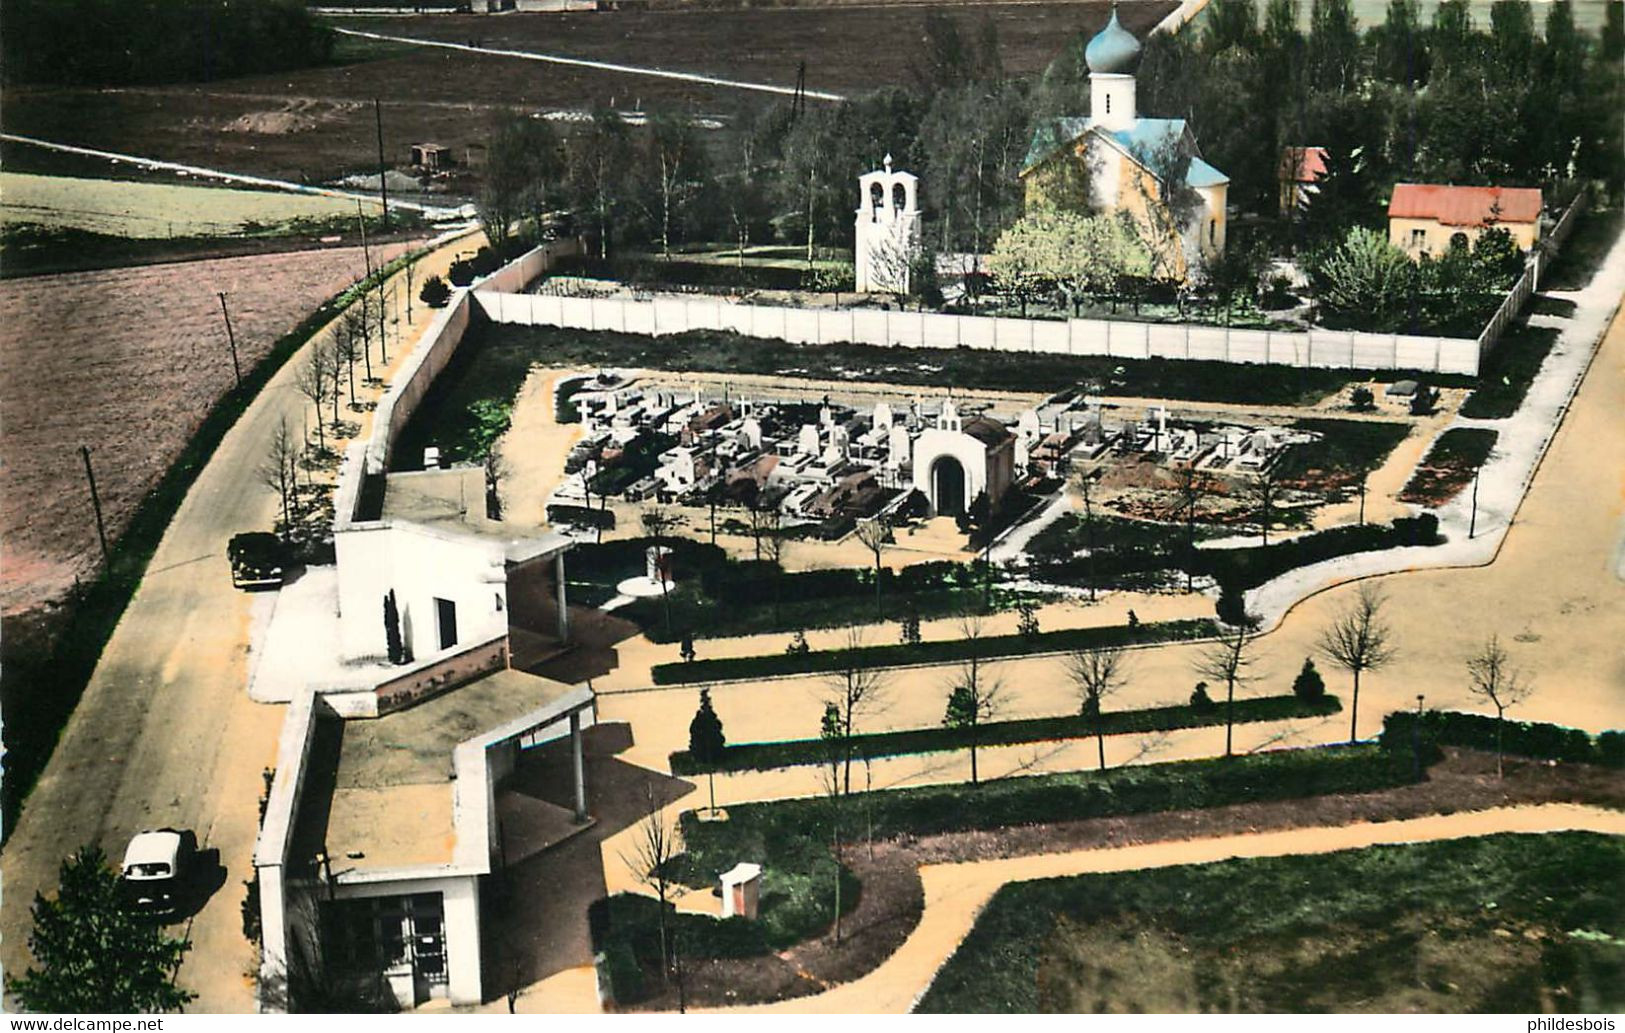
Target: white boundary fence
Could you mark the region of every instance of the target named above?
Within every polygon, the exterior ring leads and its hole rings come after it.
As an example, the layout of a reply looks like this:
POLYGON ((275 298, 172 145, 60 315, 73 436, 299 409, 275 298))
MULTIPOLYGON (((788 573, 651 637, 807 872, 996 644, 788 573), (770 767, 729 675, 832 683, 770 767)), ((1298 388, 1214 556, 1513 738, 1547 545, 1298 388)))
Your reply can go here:
POLYGON ((799 344, 847 343, 918 348, 973 348, 1003 351, 1133 358, 1192 359, 1254 364, 1271 363, 1314 368, 1411 369, 1444 373, 1477 374, 1480 342, 1471 339, 1322 330, 1292 333, 1196 325, 1077 319, 1056 321, 867 309, 817 309, 741 304, 709 297, 659 296, 651 299, 587 298, 522 294, 489 288, 491 281, 473 294, 484 315, 496 322, 651 335, 673 334, 694 330, 715 330, 799 344))
POLYGON ((1139 359, 1183 359, 1335 369, 1408 370, 1446 374, 1477 375, 1483 358, 1538 288, 1543 263, 1564 243, 1584 202, 1583 193, 1565 211, 1477 339, 1313 329, 1303 332, 1247 330, 1204 325, 1080 319, 1042 320, 853 308, 819 309, 734 303, 710 296, 657 296, 650 298, 588 298, 520 293, 562 255, 576 252, 578 242, 557 241, 529 252, 476 285, 471 294, 482 313, 494 322, 657 336, 710 329, 790 343, 820 345, 846 343, 909 348, 972 348, 1001 351, 1139 359))
POLYGON ((1538 289, 1544 266, 1550 261, 1549 255, 1555 255, 1572 231, 1574 223, 1586 200, 1586 195, 1583 191, 1570 205, 1546 237, 1531 255, 1521 275, 1488 323, 1478 339, 1480 353, 1484 354, 1497 343, 1507 327, 1521 312, 1528 300, 1538 289))

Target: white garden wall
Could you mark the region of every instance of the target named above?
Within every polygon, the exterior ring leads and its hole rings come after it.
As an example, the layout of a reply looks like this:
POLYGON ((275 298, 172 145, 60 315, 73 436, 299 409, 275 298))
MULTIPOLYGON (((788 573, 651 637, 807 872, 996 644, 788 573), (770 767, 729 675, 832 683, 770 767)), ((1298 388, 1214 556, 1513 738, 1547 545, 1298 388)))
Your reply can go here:
MULTIPOLYGON (((700 330, 717 330, 800 344, 858 343, 867 345, 935 348, 966 347, 1012 352, 1203 360, 1250 364, 1271 363, 1317 368, 1402 369, 1477 375, 1481 342, 1471 339, 1315 330, 1293 333, 1208 326, 1077 319, 1062 321, 862 309, 820 309, 738 304, 708 297, 582 298, 523 294, 492 288, 501 272, 471 293, 482 314, 495 322, 658 335, 700 330)), ((444 362, 424 362, 435 373, 444 362)), ((517 277, 502 277, 503 286, 517 277)))

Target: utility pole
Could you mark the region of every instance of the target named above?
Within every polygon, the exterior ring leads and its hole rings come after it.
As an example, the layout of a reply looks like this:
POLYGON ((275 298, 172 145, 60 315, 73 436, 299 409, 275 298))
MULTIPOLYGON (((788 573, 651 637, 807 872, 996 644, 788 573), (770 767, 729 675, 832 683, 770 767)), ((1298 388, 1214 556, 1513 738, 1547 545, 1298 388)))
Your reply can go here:
POLYGON ((104 562, 104 568, 110 568, 110 552, 105 531, 103 516, 91 463, 89 446, 81 445, 79 450, 83 460, 93 506, 97 531, 104 562))
POLYGON ((375 98, 374 102, 378 157, 378 162, 380 177, 380 193, 382 205, 382 225, 386 232, 389 228, 389 214, 387 190, 385 157, 381 116, 381 105, 379 99, 375 98))
POLYGON ((224 320, 237 388, 240 389, 242 385, 242 380, 237 350, 235 344, 234 334, 230 320, 227 305, 225 292, 217 292, 224 320))
POLYGON ((361 200, 357 199, 358 222, 362 243, 366 275, 369 279, 372 274, 372 267, 370 261, 370 251, 368 247, 367 234, 365 224, 364 213, 361 200))
POLYGON ((1478 501, 1479 476, 1482 466, 1475 470, 1472 488, 1471 510, 1469 532, 1469 539, 1474 538, 1476 533, 1476 520, 1478 501))

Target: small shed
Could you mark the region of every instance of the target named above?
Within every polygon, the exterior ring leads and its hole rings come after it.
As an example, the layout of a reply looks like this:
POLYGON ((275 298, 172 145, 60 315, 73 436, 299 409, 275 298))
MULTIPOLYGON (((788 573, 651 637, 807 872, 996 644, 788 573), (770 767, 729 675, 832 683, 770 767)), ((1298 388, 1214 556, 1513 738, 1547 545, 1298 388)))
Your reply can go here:
POLYGON ((433 143, 420 143, 411 146, 411 165, 431 171, 438 171, 446 160, 447 148, 433 143))
POLYGON ((758 914, 762 869, 760 865, 751 863, 740 863, 720 876, 722 895, 722 918, 741 917, 754 920, 758 914))

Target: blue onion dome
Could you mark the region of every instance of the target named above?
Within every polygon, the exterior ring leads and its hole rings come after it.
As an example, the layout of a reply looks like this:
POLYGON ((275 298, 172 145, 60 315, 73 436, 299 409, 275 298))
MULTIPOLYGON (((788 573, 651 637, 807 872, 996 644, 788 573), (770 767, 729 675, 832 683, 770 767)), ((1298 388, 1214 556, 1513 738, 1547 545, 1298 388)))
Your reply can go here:
POLYGON ((1130 72, 1137 61, 1141 51, 1141 45, 1134 36, 1120 25, 1114 3, 1109 23, 1088 44, 1085 50, 1085 60, 1091 73, 1100 74, 1121 74, 1130 72))

